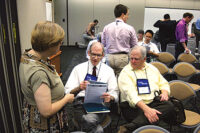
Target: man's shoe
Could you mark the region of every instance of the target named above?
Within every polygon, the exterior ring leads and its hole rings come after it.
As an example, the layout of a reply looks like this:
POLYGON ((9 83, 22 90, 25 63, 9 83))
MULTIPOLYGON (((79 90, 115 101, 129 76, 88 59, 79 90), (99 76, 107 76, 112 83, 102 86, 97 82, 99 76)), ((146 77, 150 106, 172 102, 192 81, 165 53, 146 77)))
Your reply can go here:
POLYGON ((126 133, 127 131, 127 130, 124 126, 120 126, 120 128, 118 132, 119 133, 126 133))

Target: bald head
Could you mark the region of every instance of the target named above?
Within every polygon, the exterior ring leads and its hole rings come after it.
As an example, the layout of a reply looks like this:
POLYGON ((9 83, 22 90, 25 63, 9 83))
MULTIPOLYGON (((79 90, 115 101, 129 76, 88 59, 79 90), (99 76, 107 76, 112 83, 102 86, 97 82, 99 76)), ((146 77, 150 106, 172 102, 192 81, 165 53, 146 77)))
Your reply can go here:
POLYGON ((144 67, 146 59, 146 48, 142 46, 134 46, 131 50, 129 54, 130 59, 130 63, 133 69, 142 69, 144 67))
POLYGON ((93 48, 96 48, 102 51, 102 54, 104 54, 104 48, 103 44, 102 44, 99 42, 93 42, 91 46, 90 47, 89 52, 91 52, 93 48))
POLYGON ((135 46, 131 49, 129 53, 129 58, 131 54, 131 53, 135 51, 139 51, 141 55, 141 59, 142 57, 143 59, 147 56, 146 55, 147 52, 145 47, 136 45, 137 46, 135 46))
POLYGON ((94 66, 98 65, 102 58, 103 58, 104 54, 104 46, 99 42, 95 42, 91 44, 93 45, 90 46, 90 51, 89 49, 88 54, 90 56, 90 60, 93 65, 94 66))

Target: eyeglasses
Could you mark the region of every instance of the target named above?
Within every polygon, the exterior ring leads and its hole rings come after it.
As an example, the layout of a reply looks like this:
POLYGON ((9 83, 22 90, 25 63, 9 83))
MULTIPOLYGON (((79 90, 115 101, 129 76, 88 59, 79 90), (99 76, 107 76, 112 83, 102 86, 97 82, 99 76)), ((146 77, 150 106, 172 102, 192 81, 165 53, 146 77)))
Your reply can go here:
POLYGON ((96 58, 94 57, 101 58, 102 56, 103 55, 99 54, 90 53, 91 57, 96 58))
POLYGON ((138 61, 142 59, 140 58, 129 58, 132 60, 138 61))

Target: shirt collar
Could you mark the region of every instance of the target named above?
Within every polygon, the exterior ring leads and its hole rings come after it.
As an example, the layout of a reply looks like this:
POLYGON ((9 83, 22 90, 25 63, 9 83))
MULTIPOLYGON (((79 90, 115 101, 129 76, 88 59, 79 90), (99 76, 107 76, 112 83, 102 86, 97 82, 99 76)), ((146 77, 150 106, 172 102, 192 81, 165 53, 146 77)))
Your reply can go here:
POLYGON ((181 20, 183 24, 187 24, 185 20, 183 19, 181 20))
POLYGON ((151 44, 151 40, 149 43, 145 43, 143 40, 142 45, 147 46, 149 46, 151 44))
MULTIPOLYGON (((92 63, 91 64, 91 60, 88 60, 89 64, 89 68, 93 69, 92 68, 94 67, 92 63)), ((101 62, 101 61, 97 64, 96 69, 98 70, 100 66, 101 62)))
POLYGON ((122 19, 118 18, 117 17, 115 21, 122 22, 124 22, 122 19))
MULTIPOLYGON (((144 62, 144 67, 141 69, 135 69, 134 71, 142 70, 142 71, 148 68, 148 66, 146 62, 144 62)), ((133 71, 133 69, 131 65, 131 63, 129 63, 129 66, 132 71, 133 71)))

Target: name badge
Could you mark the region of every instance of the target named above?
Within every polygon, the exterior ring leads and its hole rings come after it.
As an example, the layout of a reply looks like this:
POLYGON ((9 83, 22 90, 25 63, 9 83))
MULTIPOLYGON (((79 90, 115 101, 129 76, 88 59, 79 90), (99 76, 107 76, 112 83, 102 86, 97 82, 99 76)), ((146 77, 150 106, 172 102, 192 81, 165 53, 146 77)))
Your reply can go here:
POLYGON ((86 74, 85 79, 83 80, 90 81, 97 81, 97 77, 90 74, 86 74))
POLYGON ((146 79, 137 79, 137 85, 138 93, 139 95, 146 94, 150 94, 151 93, 148 80, 146 79))

